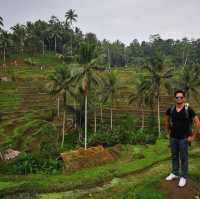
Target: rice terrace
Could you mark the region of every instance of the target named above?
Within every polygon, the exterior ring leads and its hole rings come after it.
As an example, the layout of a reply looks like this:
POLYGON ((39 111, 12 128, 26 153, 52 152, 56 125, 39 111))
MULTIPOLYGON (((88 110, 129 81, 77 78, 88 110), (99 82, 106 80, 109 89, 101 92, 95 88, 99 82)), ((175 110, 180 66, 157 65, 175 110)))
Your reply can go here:
MULTIPOLYGON (((84 4, 79 0, 65 2, 61 0, 57 3, 52 0, 42 2, 29 0, 24 16, 11 11, 18 9, 20 13, 27 2, 21 0, 17 3, 1 2, 3 6, 0 10, 0 198, 5 199, 180 199, 200 199, 200 124, 199 120, 200 112, 200 38, 190 35, 190 31, 178 24, 179 30, 171 28, 171 34, 164 34, 165 29, 160 29, 160 33, 151 33, 153 29, 159 31, 158 27, 165 28, 164 23, 169 21, 150 21, 155 5, 163 11, 157 14, 164 20, 165 7, 164 0, 145 5, 137 0, 114 3, 113 0, 99 2, 88 0, 84 4), (134 18, 129 6, 134 6, 149 12, 147 18, 144 11, 142 19, 148 20, 140 27, 134 18), (136 26, 130 40, 128 31, 133 31, 130 27, 129 18, 133 20, 136 26), (180 30, 187 30, 176 37, 176 33, 180 30), (120 14, 119 10, 122 5, 125 10, 120 14), (148 33, 148 38, 143 36, 148 33)), ((194 24, 188 19, 190 15, 194 17, 198 2, 192 1, 188 4, 183 0, 183 8, 190 6, 191 11, 186 14, 185 23, 194 24)), ((172 15, 178 13, 183 17, 185 13, 173 7, 172 15)), ((135 16, 139 13, 135 7, 135 16)), ((167 27, 172 27, 172 20, 167 27)), ((191 31, 198 31, 191 26, 191 31)), ((166 9, 172 8, 170 3, 166 9)), ((173 23, 179 23, 177 18, 173 23)), ((174 5, 178 3, 170 1, 174 5)))

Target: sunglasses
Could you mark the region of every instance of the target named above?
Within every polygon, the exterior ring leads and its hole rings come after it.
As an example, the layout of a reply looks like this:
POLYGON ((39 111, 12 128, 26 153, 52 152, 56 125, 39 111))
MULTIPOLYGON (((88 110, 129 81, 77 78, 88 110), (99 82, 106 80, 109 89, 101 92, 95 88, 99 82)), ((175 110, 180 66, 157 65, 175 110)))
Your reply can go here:
POLYGON ((183 99, 185 97, 180 96, 176 96, 176 99, 183 99))

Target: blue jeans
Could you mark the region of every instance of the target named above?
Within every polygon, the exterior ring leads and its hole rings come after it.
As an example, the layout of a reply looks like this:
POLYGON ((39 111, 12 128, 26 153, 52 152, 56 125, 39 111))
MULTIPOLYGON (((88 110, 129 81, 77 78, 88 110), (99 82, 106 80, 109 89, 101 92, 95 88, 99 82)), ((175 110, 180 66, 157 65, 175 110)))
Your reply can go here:
POLYGON ((172 173, 176 175, 179 175, 179 167, 181 161, 181 175, 179 176, 186 178, 188 177, 188 142, 187 138, 182 139, 170 138, 171 153, 172 165, 172 173))

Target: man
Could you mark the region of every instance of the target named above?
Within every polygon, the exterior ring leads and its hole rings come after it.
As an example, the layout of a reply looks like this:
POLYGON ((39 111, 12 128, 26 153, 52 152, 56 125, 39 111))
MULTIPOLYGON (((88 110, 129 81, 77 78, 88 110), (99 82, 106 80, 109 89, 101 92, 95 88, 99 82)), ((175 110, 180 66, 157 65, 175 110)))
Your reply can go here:
POLYGON ((187 104, 185 104, 185 92, 181 90, 178 90, 174 93, 176 104, 168 109, 166 112, 164 123, 165 130, 167 134, 167 137, 170 138, 171 156, 172 154, 171 160, 172 158, 172 172, 166 178, 167 182, 168 181, 178 178, 179 174, 179 162, 181 162, 181 171, 180 178, 178 186, 183 188, 186 184, 187 179, 188 175, 188 143, 193 141, 196 135, 198 129, 200 129, 200 123, 198 117, 192 108, 187 104), (195 126, 195 131, 192 132, 192 122, 195 126))

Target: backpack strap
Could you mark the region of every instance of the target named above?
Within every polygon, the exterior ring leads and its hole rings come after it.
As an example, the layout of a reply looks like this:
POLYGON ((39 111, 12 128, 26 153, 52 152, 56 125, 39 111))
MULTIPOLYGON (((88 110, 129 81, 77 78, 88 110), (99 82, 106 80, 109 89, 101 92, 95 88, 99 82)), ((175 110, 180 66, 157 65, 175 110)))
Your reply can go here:
POLYGON ((185 114, 187 119, 189 119, 189 103, 185 103, 185 114))
POLYGON ((190 106, 189 108, 189 103, 185 103, 185 113, 186 117, 189 121, 189 133, 192 133, 193 124, 191 119, 190 121, 189 114, 189 110, 190 106))

